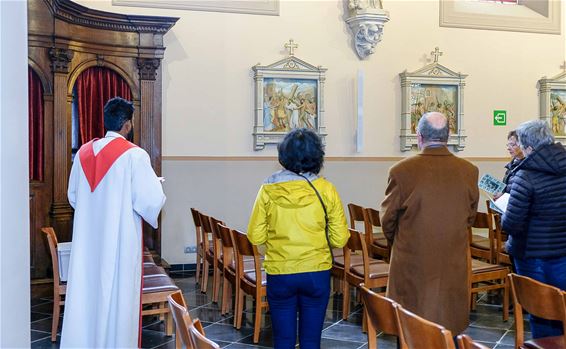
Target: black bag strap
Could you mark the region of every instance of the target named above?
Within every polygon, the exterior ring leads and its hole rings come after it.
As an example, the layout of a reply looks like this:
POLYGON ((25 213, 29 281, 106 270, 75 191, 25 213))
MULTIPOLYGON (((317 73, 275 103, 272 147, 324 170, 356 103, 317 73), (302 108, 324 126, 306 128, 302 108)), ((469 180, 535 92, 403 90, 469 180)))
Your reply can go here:
POLYGON ((312 183, 307 177, 300 173, 295 173, 298 175, 304 178, 314 191, 316 194, 322 206, 325 216, 325 233, 328 246, 332 261, 333 263, 334 261, 333 251, 330 242, 329 236, 329 232, 328 217, 326 207, 323 201, 321 196, 318 191, 312 183))

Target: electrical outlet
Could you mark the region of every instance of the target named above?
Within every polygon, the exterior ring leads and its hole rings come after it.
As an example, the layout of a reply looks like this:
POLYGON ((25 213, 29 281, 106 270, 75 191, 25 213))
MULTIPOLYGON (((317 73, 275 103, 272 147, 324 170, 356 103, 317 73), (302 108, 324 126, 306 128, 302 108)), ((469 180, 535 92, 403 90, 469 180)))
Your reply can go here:
POLYGON ((184 250, 185 255, 186 254, 195 253, 197 252, 197 247, 195 246, 186 246, 184 250))

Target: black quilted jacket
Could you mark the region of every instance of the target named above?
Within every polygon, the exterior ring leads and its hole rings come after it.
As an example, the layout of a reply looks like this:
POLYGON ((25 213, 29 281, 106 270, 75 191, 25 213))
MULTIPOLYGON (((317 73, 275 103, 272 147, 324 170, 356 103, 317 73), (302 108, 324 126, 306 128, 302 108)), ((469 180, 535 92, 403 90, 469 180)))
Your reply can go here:
POLYGON ((529 156, 515 169, 515 173, 512 179, 509 203, 506 211, 502 219, 502 229, 510 235, 506 248, 511 255, 518 258, 552 258, 566 256, 566 151, 560 143, 542 146, 529 156))

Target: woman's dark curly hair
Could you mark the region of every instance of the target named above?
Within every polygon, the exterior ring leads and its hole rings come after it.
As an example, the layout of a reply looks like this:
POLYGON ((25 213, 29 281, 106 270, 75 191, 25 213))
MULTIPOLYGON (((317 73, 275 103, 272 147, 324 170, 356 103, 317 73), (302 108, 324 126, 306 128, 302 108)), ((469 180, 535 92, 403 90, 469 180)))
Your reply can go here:
POLYGON ((324 159, 324 152, 322 142, 320 138, 313 130, 303 128, 293 130, 287 134, 282 142, 278 146, 278 154, 279 163, 286 169, 295 173, 303 173, 310 172, 315 174, 319 173, 323 165, 324 159))

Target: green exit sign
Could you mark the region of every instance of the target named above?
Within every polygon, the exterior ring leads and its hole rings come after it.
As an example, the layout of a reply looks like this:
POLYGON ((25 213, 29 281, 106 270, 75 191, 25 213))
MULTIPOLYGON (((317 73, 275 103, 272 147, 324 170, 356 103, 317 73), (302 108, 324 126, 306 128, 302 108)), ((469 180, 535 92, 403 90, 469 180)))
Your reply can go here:
POLYGON ((507 112, 504 110, 494 110, 493 113, 493 125, 496 126, 505 126, 507 121, 507 112))

